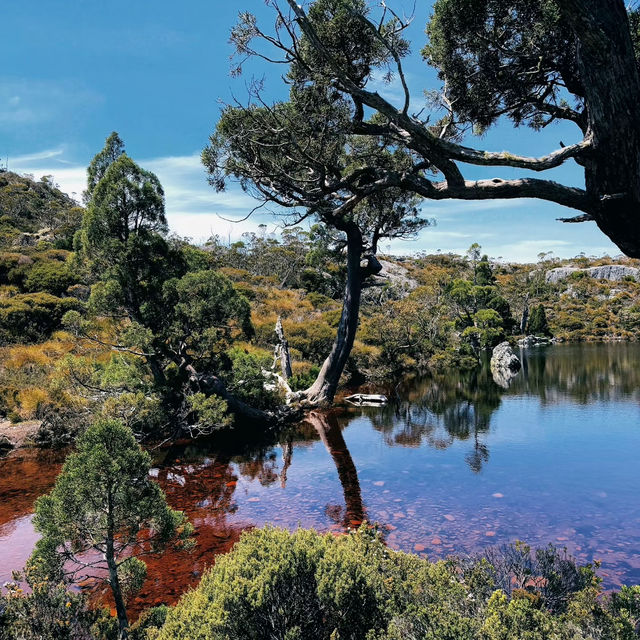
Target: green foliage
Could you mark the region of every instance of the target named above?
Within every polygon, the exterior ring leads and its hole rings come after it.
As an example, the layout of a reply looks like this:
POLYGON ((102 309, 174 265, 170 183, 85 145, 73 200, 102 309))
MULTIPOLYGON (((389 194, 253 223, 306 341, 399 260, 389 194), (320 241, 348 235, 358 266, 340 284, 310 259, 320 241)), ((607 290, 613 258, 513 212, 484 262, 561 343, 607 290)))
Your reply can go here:
POLYGON ((551 332, 547 320, 545 309, 543 305, 540 304, 535 307, 532 310, 529 318, 527 330, 529 334, 539 336, 550 336, 551 332))
POLYGON ((477 344, 480 348, 485 349, 492 348, 504 339, 504 333, 502 319, 498 313, 492 309, 481 309, 473 315, 473 325, 464 329, 462 333, 462 337, 470 340, 473 344, 477 344))
POLYGON ((163 308, 172 310, 166 316, 166 325, 162 328, 165 340, 171 342, 186 341, 190 356, 199 365, 209 363, 227 347, 232 339, 234 330, 245 337, 250 337, 253 331, 250 316, 250 307, 246 298, 238 293, 229 279, 214 271, 206 270, 186 274, 182 278, 167 280, 163 288, 163 308))
POLYGON ((5 584, 5 589, 0 595, 0 640, 116 640, 116 630, 111 623, 108 611, 100 610, 92 610, 88 608, 86 596, 68 591, 64 585, 37 578, 34 571, 28 571, 25 575, 19 574, 15 576, 22 581, 5 584), (21 587, 25 580, 28 585, 27 591, 21 587))
POLYGON ((295 391, 303 390, 309 388, 315 380, 319 372, 320 368, 312 364, 306 371, 294 371, 293 375, 289 378, 288 383, 291 389, 295 391))
MULTIPOLYGON (((564 609, 558 609, 548 600, 539 574, 531 575, 522 588, 502 590, 496 584, 511 583, 512 574, 505 564, 495 567, 485 560, 463 561, 453 558, 436 563, 388 549, 377 535, 364 527, 350 535, 335 537, 301 529, 293 533, 269 527, 245 533, 230 553, 218 559, 214 567, 205 574, 198 588, 185 595, 177 606, 169 610, 165 624, 151 636, 156 640, 187 638, 191 640, 244 640, 271 637, 306 640, 331 640, 337 638, 353 640, 512 640, 550 638, 561 640, 585 640, 593 638, 625 640, 636 637, 633 626, 638 613, 638 588, 624 590, 609 603, 600 602, 592 573, 587 568, 583 582, 564 584, 564 609)), ((579 574, 580 570, 569 560, 568 564, 579 574)))
POLYGON ((113 131, 106 139, 104 148, 93 158, 87 170, 87 190, 85 196, 87 200, 93 195, 93 192, 97 185, 104 176, 107 170, 125 151, 124 143, 119 136, 117 132, 113 131))
POLYGON ((135 557, 147 548, 158 550, 170 543, 180 546, 188 545, 192 529, 184 515, 169 508, 161 489, 149 476, 150 458, 137 444, 131 431, 119 422, 102 419, 90 426, 78 440, 77 452, 69 455, 52 491, 36 501, 34 527, 42 535, 29 562, 30 568, 37 574, 58 581, 65 575, 65 561, 75 562, 74 576, 77 580, 86 570, 76 562, 82 554, 91 551, 100 555, 89 570, 91 575, 101 568, 108 575, 106 579, 114 594, 120 619, 123 614, 121 604, 126 595, 138 589, 144 576, 144 563, 135 557))
POLYGON ((461 121, 475 125, 478 130, 484 130, 505 113, 516 125, 526 124, 538 130, 555 117, 566 117, 570 111, 560 87, 564 86, 577 95, 582 95, 575 59, 575 44, 573 32, 562 20, 556 0, 517 0, 508 4, 498 0, 438 0, 434 6, 434 14, 427 27, 428 43, 422 51, 425 61, 438 69, 440 78, 447 83, 448 98, 453 102, 461 121))
POLYGON ((66 263, 58 261, 52 261, 50 262, 40 262, 34 265, 29 271, 24 281, 24 287, 26 291, 35 292, 42 291, 59 296, 66 292, 69 286, 77 281, 74 276, 70 271, 66 263))
POLYGON ((108 166, 102 177, 91 191, 91 198, 82 222, 82 227, 74 243, 94 274, 98 275, 105 269, 117 267, 132 259, 130 254, 136 255, 143 251, 147 241, 151 241, 153 233, 166 233, 167 225, 164 210, 164 193, 157 177, 139 166, 124 153, 108 166))
POLYGON ((130 640, 149 640, 148 631, 157 631, 164 624, 170 608, 165 605, 160 605, 147 610, 143 612, 135 623, 131 627, 129 631, 129 636, 130 640))
POLYGON ((83 306, 81 302, 74 298, 62 298, 43 292, 20 294, 7 298, 0 298, 0 344, 20 341, 26 342, 42 340, 54 330, 61 326, 62 319, 66 312, 81 310, 83 306))
POLYGON ((229 426, 231 423, 231 419, 227 412, 227 403, 221 398, 217 396, 207 396, 202 393, 196 393, 187 397, 188 407, 194 414, 193 419, 189 423, 192 432, 210 433, 216 430, 229 426))
POLYGON ((229 388, 241 399, 251 406, 263 409, 273 408, 279 404, 281 400, 276 389, 271 388, 268 377, 263 372, 271 366, 270 356, 249 353, 237 346, 229 352, 232 364, 229 388))

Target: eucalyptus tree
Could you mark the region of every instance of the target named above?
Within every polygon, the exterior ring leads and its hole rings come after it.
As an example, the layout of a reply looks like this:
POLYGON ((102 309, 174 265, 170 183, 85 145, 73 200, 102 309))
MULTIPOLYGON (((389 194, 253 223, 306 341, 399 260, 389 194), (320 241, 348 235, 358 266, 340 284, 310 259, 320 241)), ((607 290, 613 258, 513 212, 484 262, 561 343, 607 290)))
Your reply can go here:
MULTIPOLYGON (((394 13, 390 3, 359 0, 314 0, 306 10, 294 0, 267 0, 276 17, 275 29, 267 33, 251 14, 243 14, 232 36, 240 54, 288 64, 296 71, 287 81, 302 77, 307 91, 324 91, 340 108, 339 128, 347 136, 360 135, 376 140, 383 138, 407 155, 409 167, 398 168, 371 165, 366 172, 354 168, 341 180, 352 195, 395 188, 433 200, 537 198, 577 210, 580 214, 562 220, 570 222, 593 221, 627 255, 640 258, 640 80, 638 61, 640 19, 636 11, 619 0, 437 0, 427 30, 429 38, 423 53, 426 61, 438 69, 443 84, 434 109, 417 114, 412 110, 411 93, 402 62, 409 49, 402 35, 409 23, 394 13), (503 116, 538 130, 559 119, 576 124, 578 141, 537 158, 473 148, 460 143, 469 126, 482 130, 503 116), (572 160, 584 168, 585 188, 563 185, 550 179, 530 177, 529 171, 543 173, 572 160), (472 180, 465 176, 462 166, 480 166, 523 170, 521 177, 472 180), (396 74, 404 97, 398 106, 377 92, 371 81, 381 74, 396 74)), ((326 106, 320 101, 306 116, 318 132, 336 128, 337 122, 326 116, 326 106)), ((270 149, 283 148, 283 139, 270 149)), ((270 188, 280 189, 275 180, 270 188)))
MULTIPOLYGON (((288 100, 270 105, 262 100, 259 88, 254 87, 251 102, 246 106, 238 104, 225 108, 208 147, 203 151, 203 161, 209 172, 211 184, 221 191, 229 178, 238 180, 243 187, 259 199, 294 211, 287 222, 296 224, 310 218, 341 234, 346 248, 346 282, 341 316, 333 346, 314 384, 302 394, 310 404, 325 404, 331 402, 353 345, 357 329, 362 288, 367 279, 382 269, 375 255, 381 238, 409 238, 427 223, 418 214, 416 194, 394 188, 380 189, 375 180, 378 171, 402 171, 411 166, 411 156, 396 146, 387 134, 369 138, 352 135, 352 109, 348 101, 332 88, 328 78, 313 83, 305 60, 291 60, 287 78, 291 88, 288 100)), ((369 43, 364 52, 360 50, 358 41, 346 55, 353 73, 364 79, 370 76, 375 66, 388 58, 388 52, 365 28, 360 35, 369 43)), ((253 32, 252 17, 245 15, 243 24, 234 31, 233 37, 239 50, 244 51, 253 32)), ((348 15, 342 17, 350 24, 354 20, 348 15)), ((318 3, 313 9, 318 10, 326 3, 318 3)), ((364 11, 364 3, 357 4, 364 11)))

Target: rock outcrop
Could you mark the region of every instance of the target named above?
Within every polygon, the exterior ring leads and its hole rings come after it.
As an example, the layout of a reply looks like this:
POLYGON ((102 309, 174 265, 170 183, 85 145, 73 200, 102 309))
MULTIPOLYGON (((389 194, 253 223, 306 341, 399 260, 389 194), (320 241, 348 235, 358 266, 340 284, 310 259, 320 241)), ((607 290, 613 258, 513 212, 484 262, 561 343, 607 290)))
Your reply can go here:
POLYGON ((545 282, 555 284, 567 278, 574 273, 581 272, 595 279, 601 279, 611 281, 620 281, 627 277, 632 277, 637 280, 640 280, 640 269, 624 265, 603 265, 582 269, 571 267, 560 267, 547 271, 545 275, 545 282))
POLYGON ((509 343, 505 341, 494 348, 490 365, 491 370, 494 381, 500 386, 504 388, 508 388, 513 378, 521 370, 521 363, 519 359, 513 351, 509 343))

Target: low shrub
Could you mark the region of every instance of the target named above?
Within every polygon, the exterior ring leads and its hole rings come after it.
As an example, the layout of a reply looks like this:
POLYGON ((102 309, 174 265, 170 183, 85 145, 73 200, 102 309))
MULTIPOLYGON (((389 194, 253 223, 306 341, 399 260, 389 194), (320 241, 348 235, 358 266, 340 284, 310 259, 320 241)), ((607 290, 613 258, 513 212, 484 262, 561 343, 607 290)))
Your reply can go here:
POLYGON ((175 608, 170 609, 161 629, 149 628, 148 637, 154 640, 239 640, 277 638, 285 640, 588 640, 629 640, 639 637, 636 629, 640 610, 640 589, 633 587, 608 598, 599 598, 598 581, 591 567, 577 567, 571 558, 550 548, 534 554, 523 544, 505 551, 505 560, 461 560, 453 558, 433 563, 414 555, 389 550, 378 534, 365 526, 347 536, 320 535, 313 531, 299 530, 293 533, 271 527, 245 532, 230 554, 220 557, 213 568, 205 574, 198 588, 186 594, 175 608), (518 586, 500 589, 501 584, 518 586))

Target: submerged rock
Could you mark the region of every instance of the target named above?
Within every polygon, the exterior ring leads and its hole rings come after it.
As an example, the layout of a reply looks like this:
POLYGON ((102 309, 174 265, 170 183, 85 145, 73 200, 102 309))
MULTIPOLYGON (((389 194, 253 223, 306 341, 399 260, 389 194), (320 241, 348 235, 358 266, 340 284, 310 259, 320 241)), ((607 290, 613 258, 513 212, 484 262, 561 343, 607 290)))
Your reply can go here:
POLYGON ((519 359, 513 351, 509 343, 505 341, 494 348, 491 360, 490 367, 494 381, 500 386, 504 388, 508 388, 512 379, 521 370, 521 363, 519 359))

